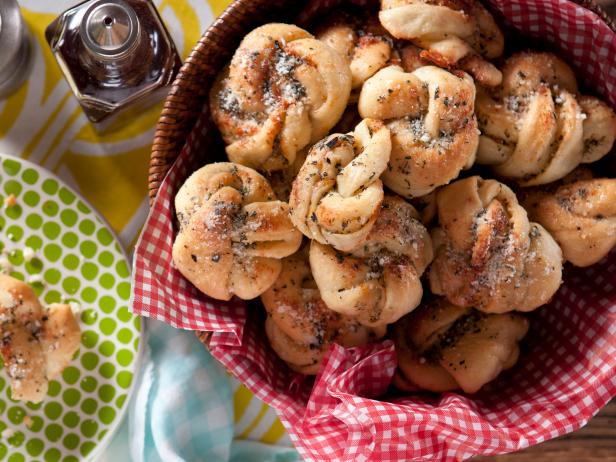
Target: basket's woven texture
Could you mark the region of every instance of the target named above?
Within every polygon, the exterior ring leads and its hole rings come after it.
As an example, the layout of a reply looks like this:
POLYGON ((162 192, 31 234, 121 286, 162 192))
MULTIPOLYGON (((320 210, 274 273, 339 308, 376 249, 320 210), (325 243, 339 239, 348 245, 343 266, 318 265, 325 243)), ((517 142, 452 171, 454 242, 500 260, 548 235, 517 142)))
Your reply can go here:
MULTIPOLYGON (((182 328, 211 332, 199 334, 216 357, 259 397, 276 409, 300 452, 307 460, 336 461, 462 460, 477 454, 494 454, 517 450, 580 428, 616 393, 616 251, 597 266, 586 270, 568 268, 565 283, 551 304, 532 314, 529 342, 517 366, 473 397, 455 393, 401 396, 387 390, 396 363, 391 341, 359 349, 334 348, 315 382, 291 372, 267 346, 260 313, 240 301, 222 302, 212 300, 197 292, 171 265, 171 248, 174 237, 173 197, 189 171, 222 155, 206 109, 200 113, 213 74, 228 57, 241 36, 261 21, 267 11, 271 20, 282 20, 290 10, 271 6, 272 2, 244 1, 206 34, 204 44, 193 56, 196 66, 191 82, 179 81, 160 121, 181 127, 167 137, 159 134, 159 146, 169 143, 184 147, 161 186, 135 253, 133 308, 136 312, 182 328), (176 97, 186 112, 171 109, 176 97), (206 62, 200 62, 199 53, 208 55, 206 62)), ((576 68, 583 82, 603 94, 616 108, 616 35, 597 15, 566 0, 494 0, 490 3, 523 35, 540 37, 553 44, 576 68)), ((161 176, 174 157, 173 151, 160 147, 159 156, 161 176)))

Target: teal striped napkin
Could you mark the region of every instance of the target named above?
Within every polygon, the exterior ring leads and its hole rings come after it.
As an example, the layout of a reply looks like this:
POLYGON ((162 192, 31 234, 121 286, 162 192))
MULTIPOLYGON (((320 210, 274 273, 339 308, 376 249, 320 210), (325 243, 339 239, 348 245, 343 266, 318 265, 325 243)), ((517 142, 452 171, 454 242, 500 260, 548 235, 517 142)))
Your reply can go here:
POLYGON ((293 448, 269 445, 245 440, 234 440, 234 417, 230 377, 191 333, 174 329, 156 321, 147 320, 148 337, 142 372, 129 413, 128 426, 128 436, 131 455, 134 462, 228 462, 293 462, 301 460, 293 448))

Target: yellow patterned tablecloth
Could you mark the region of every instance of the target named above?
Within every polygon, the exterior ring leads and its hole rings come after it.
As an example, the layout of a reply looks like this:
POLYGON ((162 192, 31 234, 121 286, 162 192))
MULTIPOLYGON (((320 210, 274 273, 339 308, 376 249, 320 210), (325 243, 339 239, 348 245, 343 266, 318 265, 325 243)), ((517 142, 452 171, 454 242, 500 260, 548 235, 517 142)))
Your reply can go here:
MULTIPOLYGON (((105 216, 119 236, 127 251, 131 252, 148 211, 146 195, 147 169, 154 127, 161 108, 160 104, 145 113, 131 124, 117 131, 106 133, 97 133, 88 122, 64 80, 44 38, 44 29, 59 13, 77 4, 77 0, 19 0, 26 21, 33 37, 34 53, 31 75, 26 84, 6 101, 0 101, 0 151, 25 158, 42 165, 57 174, 76 188, 105 216)), ((185 59, 211 21, 221 12, 231 0, 153 0, 169 29, 181 54, 185 59)), ((282 425, 268 407, 259 401, 244 387, 234 381, 234 395, 236 435, 241 438, 260 440, 267 443, 285 443, 287 438, 282 425)))

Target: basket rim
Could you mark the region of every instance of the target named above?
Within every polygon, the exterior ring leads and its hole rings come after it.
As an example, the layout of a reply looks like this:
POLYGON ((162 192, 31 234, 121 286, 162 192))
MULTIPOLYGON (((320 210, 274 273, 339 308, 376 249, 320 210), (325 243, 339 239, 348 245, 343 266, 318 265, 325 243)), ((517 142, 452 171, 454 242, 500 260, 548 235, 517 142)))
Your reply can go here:
MULTIPOLYGON (((151 150, 148 174, 148 188, 149 202, 151 206, 166 175, 183 148, 184 142, 194 126, 205 102, 201 99, 195 98, 188 92, 181 90, 199 77, 196 63, 200 60, 203 52, 208 46, 213 37, 215 31, 228 21, 232 21, 238 12, 252 0, 234 0, 223 12, 206 30, 179 71, 164 102, 163 109, 156 125, 154 138, 151 150)), ((612 30, 616 33, 616 20, 610 16, 593 0, 571 0, 575 3, 597 14, 612 30)))
MULTIPOLYGON (((180 90, 185 86, 194 86, 194 82, 199 79, 199 66, 195 62, 201 60, 203 51, 207 48, 215 30, 227 21, 233 21, 236 13, 249 4, 252 0, 234 0, 224 11, 208 28, 195 46, 179 73, 164 104, 164 108, 156 127, 149 168, 149 199, 152 204, 165 177, 182 150, 185 141, 192 130, 202 110, 204 101, 207 105, 207 94, 204 99, 192 98, 189 94, 180 90)), ((616 25, 613 19, 597 4, 592 0, 570 0, 596 14, 616 33, 616 25)), ((200 331, 195 331, 195 335, 205 347, 209 348, 212 332, 200 331)))

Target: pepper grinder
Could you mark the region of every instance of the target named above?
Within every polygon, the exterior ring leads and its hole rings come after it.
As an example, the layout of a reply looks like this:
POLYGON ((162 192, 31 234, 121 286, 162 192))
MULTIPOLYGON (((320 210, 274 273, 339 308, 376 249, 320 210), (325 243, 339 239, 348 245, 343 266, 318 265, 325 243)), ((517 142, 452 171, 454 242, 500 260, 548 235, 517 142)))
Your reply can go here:
POLYGON ((15 0, 0 0, 0 100, 7 97, 21 86, 27 77, 30 60, 30 41, 28 32, 21 15, 18 4, 15 0))
POLYGON ((47 27, 45 36, 64 75, 89 120, 97 127, 105 128, 119 120, 123 121, 163 98, 181 65, 181 61, 174 44, 155 7, 150 0, 90 0, 73 7, 62 14, 47 27))

